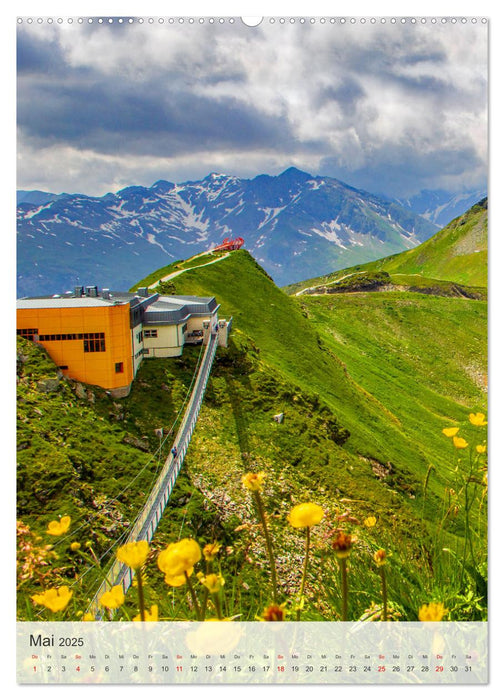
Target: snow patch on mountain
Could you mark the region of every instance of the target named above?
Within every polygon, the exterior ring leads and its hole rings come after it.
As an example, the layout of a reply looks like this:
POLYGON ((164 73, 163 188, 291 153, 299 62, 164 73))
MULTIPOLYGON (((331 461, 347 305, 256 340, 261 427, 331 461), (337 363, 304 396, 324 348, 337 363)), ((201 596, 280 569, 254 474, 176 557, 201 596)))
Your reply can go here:
POLYGON ((310 230, 314 233, 342 248, 347 249, 343 242, 339 234, 341 232, 342 228, 338 222, 338 218, 337 218, 328 222, 322 222, 321 228, 317 228, 313 227, 310 230))
POLYGON ((262 222, 258 225, 258 229, 262 228, 272 221, 273 219, 277 217, 279 213, 285 210, 286 206, 278 207, 274 208, 268 207, 259 208, 259 210, 264 212, 266 215, 262 222))

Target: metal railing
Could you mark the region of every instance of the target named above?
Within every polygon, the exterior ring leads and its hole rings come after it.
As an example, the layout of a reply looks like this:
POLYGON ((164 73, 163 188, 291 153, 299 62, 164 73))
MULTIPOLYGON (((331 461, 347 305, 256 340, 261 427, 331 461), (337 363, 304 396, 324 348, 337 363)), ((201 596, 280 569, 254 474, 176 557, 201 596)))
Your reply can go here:
MULTIPOLYGON (((218 334, 212 331, 201 363, 194 387, 173 445, 176 449, 176 456, 172 451, 166 460, 163 468, 151 491, 147 500, 135 521, 126 542, 132 542, 144 540, 151 541, 167 504, 177 477, 180 471, 197 422, 202 402, 215 356, 218 340, 218 334)), ((125 593, 132 582, 132 570, 116 558, 105 575, 105 579, 100 586, 87 610, 98 619, 103 614, 98 602, 103 593, 112 586, 122 584, 125 593)))

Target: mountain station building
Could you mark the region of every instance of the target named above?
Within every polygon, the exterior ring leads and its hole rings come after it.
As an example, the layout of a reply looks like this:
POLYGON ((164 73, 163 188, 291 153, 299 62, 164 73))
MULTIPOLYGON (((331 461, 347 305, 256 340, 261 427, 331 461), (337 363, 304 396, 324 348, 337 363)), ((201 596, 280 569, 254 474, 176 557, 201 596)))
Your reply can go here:
POLYGON ((101 386, 117 398, 127 396, 143 358, 175 357, 181 355, 185 344, 207 344, 212 329, 217 331, 219 345, 226 346, 232 322, 218 319, 219 306, 214 297, 178 296, 162 296, 146 288, 139 288, 136 293, 114 292, 94 286, 78 286, 71 292, 60 295, 22 298, 17 300, 17 334, 42 345, 64 375, 87 384, 101 386))

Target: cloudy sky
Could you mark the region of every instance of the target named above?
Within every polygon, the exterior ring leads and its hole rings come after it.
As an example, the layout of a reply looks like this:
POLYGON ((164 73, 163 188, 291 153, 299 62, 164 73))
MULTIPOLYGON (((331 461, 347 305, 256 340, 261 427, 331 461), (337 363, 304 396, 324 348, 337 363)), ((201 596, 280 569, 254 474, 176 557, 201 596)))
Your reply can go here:
POLYGON ((262 20, 260 27, 246 27, 240 20, 210 23, 157 21, 100 23, 95 21, 18 24, 17 188, 101 195, 131 184, 152 185, 158 178, 180 182, 218 172, 247 177, 262 173, 276 174, 293 165, 311 173, 336 177, 354 186, 390 196, 412 195, 423 188, 457 191, 487 187, 487 25, 481 23, 398 23, 300 22, 262 20))

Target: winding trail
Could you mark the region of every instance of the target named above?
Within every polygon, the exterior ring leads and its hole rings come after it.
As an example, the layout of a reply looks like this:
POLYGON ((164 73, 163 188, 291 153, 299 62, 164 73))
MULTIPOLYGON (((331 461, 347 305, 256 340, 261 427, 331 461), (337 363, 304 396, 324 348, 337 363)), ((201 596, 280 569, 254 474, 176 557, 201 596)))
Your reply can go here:
POLYGON ((329 284, 337 283, 347 278, 355 275, 364 274, 365 271, 362 271, 354 273, 350 273, 339 278, 335 280, 331 280, 321 284, 310 287, 305 288, 294 295, 297 296, 304 294, 307 291, 313 289, 317 289, 317 288, 325 286, 329 284))
MULTIPOLYGON (((203 264, 194 266, 173 272, 159 279, 147 288, 151 289, 155 288, 160 282, 164 282, 174 278, 182 274, 187 271, 214 264, 221 261, 227 257, 232 253, 226 252, 225 254, 215 259, 203 264)), ((203 253, 200 255, 205 255, 208 253, 203 253)))

